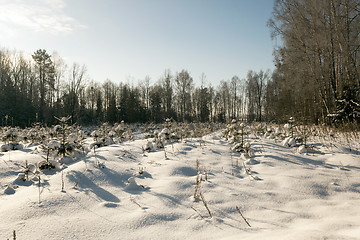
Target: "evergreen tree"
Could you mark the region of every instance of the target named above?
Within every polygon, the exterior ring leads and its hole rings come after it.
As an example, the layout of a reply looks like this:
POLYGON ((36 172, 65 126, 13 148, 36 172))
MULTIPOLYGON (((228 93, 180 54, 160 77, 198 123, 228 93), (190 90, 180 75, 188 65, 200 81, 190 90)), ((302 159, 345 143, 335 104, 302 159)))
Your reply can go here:
POLYGON ((45 119, 45 114, 48 109, 50 103, 51 105, 51 100, 47 99, 47 95, 50 89, 54 89, 55 80, 54 76, 55 72, 54 65, 49 54, 43 49, 38 49, 32 56, 32 57, 36 64, 37 74, 37 78, 39 86, 39 93, 40 97, 39 102, 39 120, 48 120, 49 117, 45 119))

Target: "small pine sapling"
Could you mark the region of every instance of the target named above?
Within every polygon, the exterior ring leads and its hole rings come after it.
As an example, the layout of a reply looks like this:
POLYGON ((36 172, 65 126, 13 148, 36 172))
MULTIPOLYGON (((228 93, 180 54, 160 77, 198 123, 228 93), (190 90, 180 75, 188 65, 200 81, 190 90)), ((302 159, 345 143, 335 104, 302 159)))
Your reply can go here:
POLYGON ((310 135, 310 129, 307 123, 308 122, 304 120, 302 124, 297 127, 297 128, 299 132, 299 137, 296 139, 306 148, 308 147, 307 144, 308 139, 310 135))
POLYGON ((49 160, 50 154, 52 150, 52 148, 50 146, 46 145, 41 145, 40 148, 46 153, 46 157, 42 156, 41 157, 45 159, 45 162, 40 162, 39 166, 38 166, 40 170, 49 169, 54 169, 55 167, 49 160))
POLYGON ((68 141, 68 133, 69 127, 67 123, 67 121, 72 117, 70 116, 67 117, 65 117, 59 118, 55 117, 60 123, 60 129, 59 127, 60 137, 60 145, 58 151, 58 155, 61 155, 63 159, 66 155, 66 153, 71 152, 74 150, 68 141))
POLYGON ((30 177, 29 178, 30 174, 34 175, 36 171, 35 166, 31 164, 29 166, 27 159, 25 162, 25 165, 21 165, 21 166, 23 169, 23 171, 25 175, 23 180, 25 181, 29 181, 30 177))

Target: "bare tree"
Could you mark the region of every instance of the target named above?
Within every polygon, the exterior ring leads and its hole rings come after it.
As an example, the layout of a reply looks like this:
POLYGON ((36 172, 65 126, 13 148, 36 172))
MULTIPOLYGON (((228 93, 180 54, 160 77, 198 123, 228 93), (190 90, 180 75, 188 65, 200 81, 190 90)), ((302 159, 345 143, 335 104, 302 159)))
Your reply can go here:
POLYGON ((182 71, 176 74, 175 81, 175 85, 177 94, 178 106, 180 114, 179 118, 181 121, 188 120, 191 118, 191 91, 193 87, 193 80, 188 71, 184 70, 182 70, 182 71))
POLYGON ((66 89, 63 98, 64 98, 64 102, 65 114, 71 116, 73 120, 77 120, 79 116, 78 117, 79 101, 79 94, 86 80, 86 70, 87 72, 85 65, 81 66, 79 64, 75 63, 74 63, 71 68, 69 74, 69 79, 66 85, 66 89))
POLYGON ((276 84, 283 89, 279 92, 279 102, 286 95, 290 95, 287 108, 292 110, 294 114, 301 116, 309 116, 313 122, 326 121, 328 116, 335 116, 345 119, 352 119, 353 113, 357 111, 357 103, 345 110, 342 102, 347 102, 346 106, 350 106, 352 102, 358 103, 360 97, 355 93, 359 91, 359 60, 360 42, 359 38, 360 32, 360 2, 356 0, 332 0, 326 1, 316 0, 312 1, 298 0, 276 0, 274 8, 273 16, 269 21, 269 25, 272 30, 272 37, 281 37, 283 45, 276 50, 277 72, 284 83, 276 84))

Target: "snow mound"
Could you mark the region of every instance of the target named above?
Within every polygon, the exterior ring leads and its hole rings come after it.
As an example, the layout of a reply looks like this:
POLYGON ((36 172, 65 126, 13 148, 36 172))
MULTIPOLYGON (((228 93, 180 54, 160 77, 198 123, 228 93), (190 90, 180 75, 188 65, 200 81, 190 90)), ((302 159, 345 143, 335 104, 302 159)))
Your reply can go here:
POLYGON ((297 150, 298 153, 303 154, 307 153, 307 149, 305 145, 301 145, 297 150))
POLYGON ((260 162, 254 159, 250 158, 251 159, 247 159, 246 161, 243 162, 247 165, 255 165, 260 163, 260 162))
POLYGON ((128 179, 128 183, 126 187, 125 188, 126 191, 131 191, 131 192, 144 190, 144 187, 140 185, 137 184, 135 180, 135 177, 131 177, 128 179))
POLYGON ((172 176, 187 176, 185 177, 196 176, 197 174, 197 172, 195 168, 187 166, 178 166, 173 168, 171 173, 169 174, 172 176))

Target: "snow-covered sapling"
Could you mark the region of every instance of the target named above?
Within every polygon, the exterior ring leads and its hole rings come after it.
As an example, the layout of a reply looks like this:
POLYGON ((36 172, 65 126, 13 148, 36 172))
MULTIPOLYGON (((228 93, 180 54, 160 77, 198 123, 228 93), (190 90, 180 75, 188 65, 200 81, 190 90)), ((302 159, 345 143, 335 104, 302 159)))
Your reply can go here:
POLYGON ((310 135, 310 128, 304 120, 303 124, 302 124, 297 127, 299 134, 299 136, 295 139, 299 142, 306 148, 307 148, 307 141, 310 135))
POLYGON ((77 137, 75 134, 71 135, 70 134, 70 128, 67 123, 67 121, 72 117, 70 116, 66 117, 59 118, 55 117, 59 122, 60 123, 60 127, 57 127, 57 128, 59 132, 60 145, 58 149, 58 155, 61 155, 63 159, 65 157, 67 153, 69 154, 73 152, 74 148, 72 143, 77 137))
POLYGON ((114 129, 117 134, 120 138, 121 139, 126 130, 124 121, 122 120, 120 124, 116 124, 114 129))
POLYGON ((290 125, 289 128, 290 126, 291 137, 294 137, 294 128, 295 118, 291 117, 290 117, 288 121, 290 125))
POLYGON ((292 117, 291 116, 287 124, 284 125, 284 130, 285 128, 288 134, 284 140, 283 139, 282 145, 285 146, 292 147, 296 146, 296 140, 294 136, 294 125, 295 119, 292 117))
POLYGON ((29 177, 30 173, 31 175, 35 175, 36 171, 37 171, 35 165, 33 164, 28 164, 28 162, 26 159, 25 164, 26 165, 21 165, 22 169, 23 167, 24 178, 21 180, 25 181, 29 181, 30 178, 29 177))
POLYGON ((44 156, 42 156, 45 160, 46 161, 39 162, 38 166, 40 170, 49 169, 55 169, 56 167, 54 162, 49 160, 50 156, 58 151, 61 145, 57 140, 52 140, 47 143, 40 145, 41 150, 46 154, 45 158, 44 156))
POLYGON ((30 128, 27 133, 27 140, 29 140, 33 145, 39 138, 39 133, 38 129, 34 128, 30 128))

